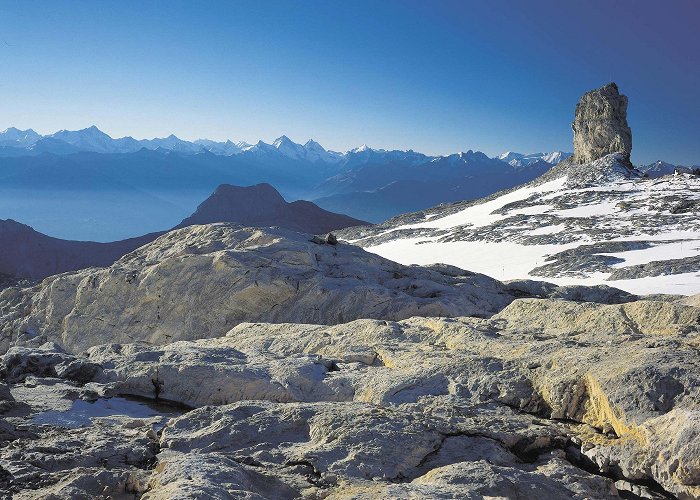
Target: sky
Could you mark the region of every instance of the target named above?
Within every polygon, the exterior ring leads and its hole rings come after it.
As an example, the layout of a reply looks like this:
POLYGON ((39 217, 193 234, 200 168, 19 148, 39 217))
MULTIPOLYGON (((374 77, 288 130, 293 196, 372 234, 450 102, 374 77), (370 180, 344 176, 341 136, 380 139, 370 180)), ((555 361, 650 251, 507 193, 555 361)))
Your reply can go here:
POLYGON ((173 134, 185 139, 209 138, 269 142, 283 134, 300 143, 312 138, 330 149, 342 151, 364 144, 385 149, 411 149, 429 154, 446 154, 473 149, 492 155, 508 150, 526 153, 572 149, 571 123, 577 99, 586 91, 614 80, 630 100, 628 120, 633 132, 633 162, 646 163, 660 159, 678 164, 700 164, 700 3, 696 0, 586 0, 397 1, 273 0, 204 2, 12 1, 0 0, 0 129, 13 126, 51 133, 60 129, 80 129, 94 124, 114 137, 148 138, 173 134))

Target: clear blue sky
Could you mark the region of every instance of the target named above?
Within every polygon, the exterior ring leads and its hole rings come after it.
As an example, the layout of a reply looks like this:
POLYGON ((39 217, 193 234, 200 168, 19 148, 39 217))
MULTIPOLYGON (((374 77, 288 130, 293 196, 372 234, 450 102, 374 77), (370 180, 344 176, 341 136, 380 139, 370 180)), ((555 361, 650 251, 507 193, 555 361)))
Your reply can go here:
POLYGON ((474 148, 492 155, 507 149, 525 152, 572 148, 570 124, 578 95, 614 79, 630 98, 629 120, 634 136, 633 161, 646 163, 660 158, 675 163, 700 163, 700 4, 697 0, 475 1, 338 1, 142 2, 130 1, 1 1, 0 6, 0 127, 32 127, 43 133, 96 125, 113 136, 154 137, 173 133, 187 139, 271 140, 283 133, 300 142, 312 137, 330 149, 343 150, 365 143, 373 147, 413 149, 436 155, 474 148))

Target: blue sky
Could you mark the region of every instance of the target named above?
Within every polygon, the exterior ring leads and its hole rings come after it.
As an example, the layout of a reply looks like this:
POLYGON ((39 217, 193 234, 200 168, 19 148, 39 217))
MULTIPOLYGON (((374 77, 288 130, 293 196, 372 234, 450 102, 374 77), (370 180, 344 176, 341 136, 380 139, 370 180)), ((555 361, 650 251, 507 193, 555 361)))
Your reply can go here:
POLYGON ((283 133, 300 143, 311 137, 330 149, 343 150, 366 143, 373 147, 412 149, 436 155, 474 148, 492 155, 508 149, 529 152, 572 148, 571 122, 576 100, 585 91, 614 80, 630 98, 629 121, 633 131, 633 161, 645 163, 658 159, 685 164, 700 162, 700 5, 696 0, 478 1, 372 1, 82 2, 4 1, 0 1, 0 127, 31 127, 43 133, 96 125, 113 136, 154 137, 173 133, 185 139, 201 138, 270 141, 283 133))

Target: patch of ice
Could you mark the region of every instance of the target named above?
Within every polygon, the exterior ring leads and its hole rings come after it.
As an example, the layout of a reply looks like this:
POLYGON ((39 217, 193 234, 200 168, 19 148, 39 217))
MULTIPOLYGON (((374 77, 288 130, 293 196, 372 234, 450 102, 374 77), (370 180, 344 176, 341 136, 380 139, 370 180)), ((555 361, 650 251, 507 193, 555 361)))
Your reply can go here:
POLYGON ((36 414, 32 419, 33 424, 46 425, 52 425, 67 428, 78 428, 92 425, 93 419, 120 416, 135 418, 159 418, 161 426, 169 418, 181 414, 173 409, 165 408, 160 405, 153 405, 145 402, 119 397, 115 397, 107 399, 99 399, 92 403, 77 398, 68 410, 49 410, 36 414))

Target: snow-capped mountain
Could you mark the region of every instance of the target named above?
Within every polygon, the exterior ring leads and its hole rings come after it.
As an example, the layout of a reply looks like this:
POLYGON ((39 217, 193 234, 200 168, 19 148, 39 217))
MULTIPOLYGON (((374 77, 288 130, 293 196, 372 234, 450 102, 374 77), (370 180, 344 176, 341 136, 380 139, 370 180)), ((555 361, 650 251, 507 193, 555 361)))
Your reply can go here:
POLYGON ((675 172, 678 166, 659 160, 656 162, 638 167, 638 169, 646 174, 651 178, 657 178, 666 175, 671 175, 675 172))
POLYGON ((309 139, 304 145, 305 153, 305 159, 312 162, 336 163, 342 161, 343 157, 342 153, 327 150, 313 139, 309 139))
POLYGON ((276 149, 283 155, 292 159, 301 160, 305 158, 306 149, 300 144, 295 143, 288 138, 287 136, 283 135, 275 140, 272 145, 276 149))
POLYGON ((194 141, 194 144, 213 154, 227 156, 238 154, 242 151, 242 148, 238 145, 229 140, 221 142, 214 141, 206 139, 201 139, 194 141))
POLYGON ((573 154, 560 151, 556 151, 548 153, 541 153, 525 154, 509 151, 498 156, 495 158, 510 164, 515 167, 521 167, 529 165, 538 161, 544 161, 552 165, 555 165, 569 157, 573 154))
POLYGON ((184 153, 194 153, 201 152, 205 150, 201 145, 180 139, 172 134, 165 138, 158 138, 139 141, 140 145, 148 149, 162 149, 184 153))
POLYGON ((470 150, 452 155, 436 157, 425 157, 415 164, 416 156, 405 157, 394 152, 388 156, 396 158, 381 162, 376 152, 368 148, 355 152, 362 154, 374 156, 375 160, 347 170, 325 180, 317 189, 318 196, 313 200, 325 209, 343 211, 355 217, 377 222, 385 220, 402 212, 411 212, 442 203, 479 198, 500 190, 531 180, 550 169, 552 165, 541 160, 522 167, 516 167, 497 159, 490 158, 482 152, 470 150))
POLYGON ((621 154, 612 154, 588 164, 563 163, 532 182, 476 201, 455 203, 397 217, 379 226, 349 229, 340 234, 343 238, 382 256, 406 264, 425 264, 444 263, 487 274, 501 280, 524 279, 543 279, 560 284, 606 284, 635 293, 668 293, 691 294, 700 291, 700 177, 687 173, 655 179, 645 178, 641 172, 629 168, 621 154))
POLYGON ((11 127, 0 133, 0 146, 7 147, 13 147, 22 148, 30 146, 43 137, 32 129, 20 130, 14 127, 11 127))
POLYGON ((94 125, 88 128, 76 131, 62 130, 48 136, 58 141, 62 141, 75 147, 79 150, 86 151, 91 151, 101 153, 112 153, 131 152, 139 149, 138 145, 138 141, 130 137, 114 140, 110 136, 103 132, 94 125))

